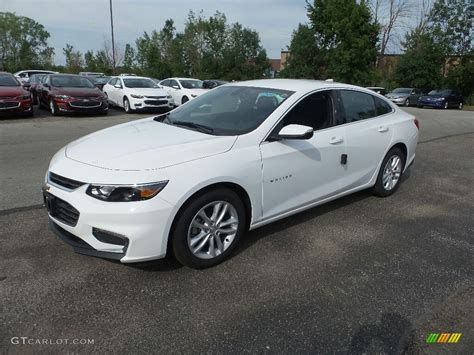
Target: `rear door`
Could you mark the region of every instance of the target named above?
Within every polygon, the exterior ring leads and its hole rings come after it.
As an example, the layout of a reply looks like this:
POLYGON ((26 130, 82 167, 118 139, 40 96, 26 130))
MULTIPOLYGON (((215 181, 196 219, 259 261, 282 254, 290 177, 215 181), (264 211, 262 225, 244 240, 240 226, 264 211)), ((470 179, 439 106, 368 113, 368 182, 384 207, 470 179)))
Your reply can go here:
POLYGON ((348 190, 368 183, 376 172, 377 168, 390 144, 392 135, 391 116, 394 110, 387 102, 371 94, 355 90, 338 90, 338 95, 339 101, 343 115, 345 131, 347 155, 346 175, 343 184, 343 189, 348 190))

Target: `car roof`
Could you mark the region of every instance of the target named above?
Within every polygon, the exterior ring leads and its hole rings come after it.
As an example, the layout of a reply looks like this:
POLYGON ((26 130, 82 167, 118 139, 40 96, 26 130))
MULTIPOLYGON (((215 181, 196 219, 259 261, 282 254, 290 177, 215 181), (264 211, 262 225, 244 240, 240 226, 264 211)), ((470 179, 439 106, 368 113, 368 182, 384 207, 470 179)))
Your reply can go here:
POLYGON ((192 78, 176 77, 172 77, 168 78, 161 81, 168 80, 194 80, 201 81, 200 79, 192 78))
POLYGON ((361 87, 356 86, 342 83, 334 82, 321 81, 317 80, 295 79, 264 79, 260 80, 256 80, 239 82, 230 83, 225 85, 245 86, 276 89, 284 90, 288 90, 296 92, 304 92, 328 88, 337 88, 358 89, 367 90, 361 87))
POLYGON ((132 75, 134 76, 114 76, 113 78, 130 79, 147 79, 152 80, 152 79, 148 77, 138 76, 132 75))

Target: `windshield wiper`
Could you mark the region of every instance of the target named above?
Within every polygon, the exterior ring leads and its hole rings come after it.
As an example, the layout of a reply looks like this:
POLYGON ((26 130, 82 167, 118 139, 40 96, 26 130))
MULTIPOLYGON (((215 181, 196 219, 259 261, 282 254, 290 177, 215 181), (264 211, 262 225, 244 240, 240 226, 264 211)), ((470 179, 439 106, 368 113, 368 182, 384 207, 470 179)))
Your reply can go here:
POLYGON ((210 127, 204 125, 191 122, 181 121, 171 121, 172 124, 175 125, 187 127, 198 130, 199 131, 205 133, 213 133, 214 131, 214 129, 210 127))

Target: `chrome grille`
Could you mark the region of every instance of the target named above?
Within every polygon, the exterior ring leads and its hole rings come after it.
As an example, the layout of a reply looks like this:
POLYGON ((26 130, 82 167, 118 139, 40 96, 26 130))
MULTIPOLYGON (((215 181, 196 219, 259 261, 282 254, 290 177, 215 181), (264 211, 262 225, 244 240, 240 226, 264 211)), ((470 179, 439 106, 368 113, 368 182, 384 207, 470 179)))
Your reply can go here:
POLYGON ((60 188, 62 188, 68 190, 74 190, 86 184, 83 182, 81 182, 61 176, 51 172, 49 172, 48 178, 48 182, 60 188))

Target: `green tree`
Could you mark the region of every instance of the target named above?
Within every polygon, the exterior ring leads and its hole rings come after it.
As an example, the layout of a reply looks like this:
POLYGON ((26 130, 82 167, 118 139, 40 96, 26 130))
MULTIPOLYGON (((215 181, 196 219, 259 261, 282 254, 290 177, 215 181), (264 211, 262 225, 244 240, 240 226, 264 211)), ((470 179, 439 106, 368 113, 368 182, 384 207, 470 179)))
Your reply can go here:
POLYGON ((45 30, 44 26, 27 17, 19 16, 9 12, 0 12, 0 70, 4 70, 13 72, 21 69, 30 68, 43 68, 51 66, 54 54, 54 49, 48 46, 49 32, 45 30))
POLYGON ((418 29, 407 35, 404 43, 405 49, 405 53, 400 59, 395 72, 395 79, 400 86, 411 87, 416 87, 425 90, 436 88, 441 86, 443 81, 443 77, 441 69, 445 58, 442 48, 434 42, 430 34, 424 33, 418 29))
POLYGON ((97 64, 94 53, 92 50, 88 50, 84 55, 85 70, 88 71, 92 72, 96 72, 97 70, 97 64))
POLYGON ((125 47, 124 58, 122 68, 123 70, 128 72, 132 70, 135 66, 135 56, 136 56, 134 48, 129 44, 127 43, 125 47))
POLYGON ((308 14, 312 28, 315 33, 316 44, 319 49, 319 54, 325 63, 326 71, 325 77, 329 77, 339 81, 363 85, 370 84, 372 80, 377 53, 377 40, 379 27, 374 20, 365 1, 347 0, 314 0, 313 5, 308 5, 308 14))
POLYGON ((82 70, 84 64, 81 52, 77 50, 75 50, 73 46, 69 44, 66 44, 66 46, 63 50, 63 54, 64 54, 66 60, 66 64, 65 69, 68 73, 76 73, 82 70))
POLYGON ((281 71, 280 76, 290 78, 306 78, 310 79, 323 77, 324 68, 324 64, 322 61, 322 57, 319 53, 319 49, 316 43, 316 34, 307 24, 300 24, 297 30, 293 32, 291 43, 289 49, 291 54, 288 59, 285 68, 281 71))

